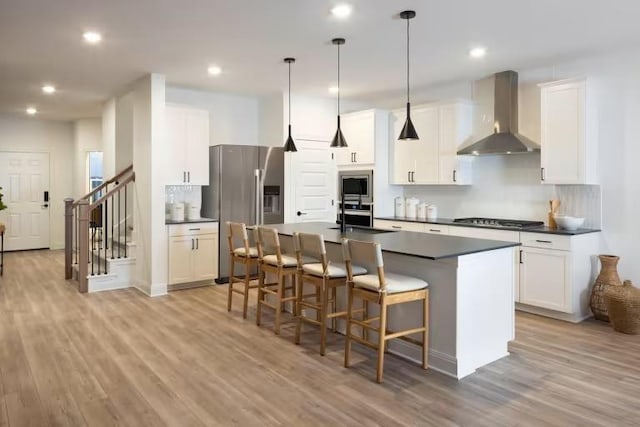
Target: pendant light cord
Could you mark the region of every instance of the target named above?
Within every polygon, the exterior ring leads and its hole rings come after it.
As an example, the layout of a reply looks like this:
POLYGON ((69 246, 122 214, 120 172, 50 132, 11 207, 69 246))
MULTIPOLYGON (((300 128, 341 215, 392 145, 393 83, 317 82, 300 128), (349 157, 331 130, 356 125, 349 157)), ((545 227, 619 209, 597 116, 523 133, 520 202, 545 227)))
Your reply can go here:
POLYGON ((337 104, 337 109, 338 117, 340 114, 340 43, 336 46, 338 47, 337 52, 337 85, 338 89, 337 104))
POLYGON ((289 69, 288 72, 289 72, 288 79, 288 103, 289 127, 291 124, 291 62, 288 62, 289 69))
POLYGON ((409 45, 410 41, 409 28, 409 23, 410 19, 406 19, 407 23, 407 76, 407 103, 411 102, 410 101, 410 62, 409 64, 410 50, 409 45))

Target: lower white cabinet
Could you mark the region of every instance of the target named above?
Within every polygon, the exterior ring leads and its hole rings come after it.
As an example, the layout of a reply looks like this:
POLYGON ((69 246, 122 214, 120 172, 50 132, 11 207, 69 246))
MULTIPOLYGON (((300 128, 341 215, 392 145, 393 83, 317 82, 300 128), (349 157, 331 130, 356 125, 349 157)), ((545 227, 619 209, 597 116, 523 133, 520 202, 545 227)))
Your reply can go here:
POLYGON ((374 222, 374 228, 393 230, 399 231, 399 230, 419 232, 424 232, 425 224, 416 222, 403 221, 383 220, 379 220, 375 219, 374 222))
POLYGON ((571 252, 560 250, 544 249, 522 246, 520 252, 520 303, 568 313, 573 313, 571 295, 571 252))
POLYGON ((169 225, 169 264, 168 284, 171 285, 212 280, 218 275, 218 223, 199 223, 197 224, 183 224, 169 225))

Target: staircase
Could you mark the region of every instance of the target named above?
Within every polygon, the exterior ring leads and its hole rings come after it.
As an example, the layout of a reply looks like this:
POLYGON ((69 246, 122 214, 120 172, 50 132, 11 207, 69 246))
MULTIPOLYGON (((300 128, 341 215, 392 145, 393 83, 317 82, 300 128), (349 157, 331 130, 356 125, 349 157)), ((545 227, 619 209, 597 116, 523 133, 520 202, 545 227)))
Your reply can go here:
POLYGON ((65 279, 77 281, 78 290, 82 293, 126 288, 131 286, 131 277, 135 262, 136 249, 130 205, 135 174, 131 165, 84 196, 76 200, 65 198, 65 279))

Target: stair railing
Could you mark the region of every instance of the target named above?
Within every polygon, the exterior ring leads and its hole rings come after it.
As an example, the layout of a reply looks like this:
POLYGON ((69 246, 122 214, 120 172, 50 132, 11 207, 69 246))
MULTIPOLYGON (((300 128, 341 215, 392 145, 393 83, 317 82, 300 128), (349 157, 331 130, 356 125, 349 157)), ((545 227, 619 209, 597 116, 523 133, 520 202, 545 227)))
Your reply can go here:
POLYGON ((130 217, 127 196, 135 179, 134 166, 130 166, 77 200, 65 199, 65 279, 73 279, 74 265, 77 271, 78 289, 82 294, 88 291, 88 276, 108 275, 108 259, 127 258, 127 222, 130 217))

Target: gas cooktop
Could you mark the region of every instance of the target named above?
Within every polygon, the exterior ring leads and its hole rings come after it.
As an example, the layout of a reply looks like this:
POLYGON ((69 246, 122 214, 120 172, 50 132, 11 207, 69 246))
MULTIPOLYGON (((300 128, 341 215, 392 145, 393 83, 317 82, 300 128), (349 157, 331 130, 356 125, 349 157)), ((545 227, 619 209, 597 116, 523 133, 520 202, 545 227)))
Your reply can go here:
POLYGON ((495 227, 514 228, 527 228, 543 226, 545 224, 541 221, 532 221, 516 220, 506 219, 484 218, 470 217, 472 218, 460 218, 454 219, 454 223, 467 224, 481 226, 495 227))

